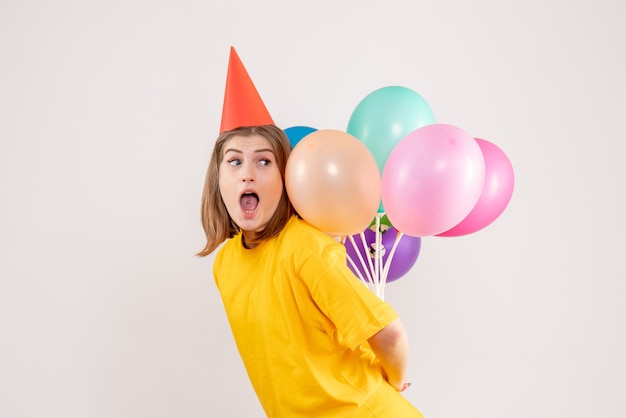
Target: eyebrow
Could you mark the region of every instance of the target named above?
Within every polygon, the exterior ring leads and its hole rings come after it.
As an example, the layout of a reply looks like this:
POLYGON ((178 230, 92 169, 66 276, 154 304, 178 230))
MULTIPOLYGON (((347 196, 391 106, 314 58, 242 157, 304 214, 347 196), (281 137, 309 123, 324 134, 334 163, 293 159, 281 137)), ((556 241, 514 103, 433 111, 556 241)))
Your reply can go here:
MULTIPOLYGON (((235 148, 227 148, 224 152, 224 154, 227 154, 229 152, 243 153, 244 152, 240 150, 235 148)), ((273 155, 273 150, 269 148, 261 148, 263 149, 258 149, 254 151, 255 153, 268 152, 272 153, 273 155)))

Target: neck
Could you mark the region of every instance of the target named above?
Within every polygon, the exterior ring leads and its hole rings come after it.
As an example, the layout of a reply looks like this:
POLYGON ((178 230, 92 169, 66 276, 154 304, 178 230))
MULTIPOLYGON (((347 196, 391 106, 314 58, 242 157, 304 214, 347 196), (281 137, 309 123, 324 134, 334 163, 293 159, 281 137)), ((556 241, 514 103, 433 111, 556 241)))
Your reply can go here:
POLYGON ((252 249, 259 245, 256 243, 249 244, 247 241, 245 233, 242 232, 242 243, 245 249, 252 249))

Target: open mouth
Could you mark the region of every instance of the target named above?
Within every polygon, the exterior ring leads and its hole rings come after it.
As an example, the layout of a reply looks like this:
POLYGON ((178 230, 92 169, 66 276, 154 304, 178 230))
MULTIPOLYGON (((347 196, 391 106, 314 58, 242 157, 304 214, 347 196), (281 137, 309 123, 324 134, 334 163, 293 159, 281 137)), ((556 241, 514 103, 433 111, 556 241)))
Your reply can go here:
POLYGON ((240 201, 240 205, 242 209, 245 213, 252 213, 257 208, 259 201, 258 194, 250 192, 248 193, 244 193, 241 197, 240 201))

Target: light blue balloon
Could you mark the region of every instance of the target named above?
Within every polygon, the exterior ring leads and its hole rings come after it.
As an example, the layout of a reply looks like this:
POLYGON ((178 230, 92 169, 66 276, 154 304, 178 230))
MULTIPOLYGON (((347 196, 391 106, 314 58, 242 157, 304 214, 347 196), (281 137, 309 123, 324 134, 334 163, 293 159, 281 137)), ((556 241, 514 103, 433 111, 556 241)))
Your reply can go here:
POLYGON ((377 163, 381 176, 386 161, 394 147, 407 135, 418 128, 435 123, 435 119, 429 104, 416 92, 408 88, 400 86, 387 86, 374 91, 365 97, 357 106, 353 112, 348 123, 347 132, 363 142, 373 155, 377 163))
POLYGON ((317 129, 311 127, 305 126, 293 126, 283 130, 288 137, 292 148, 295 147, 298 142, 306 136, 313 132, 317 131, 317 129))
MULTIPOLYGON (((349 120, 347 132, 363 142, 374 157, 382 177, 385 164, 394 147, 408 134, 421 127, 435 123, 435 118, 429 105, 420 94, 408 88, 400 86, 387 86, 374 91, 365 97, 356 107, 349 120)), ((379 208, 379 213, 384 213, 384 208, 381 200, 379 208)))

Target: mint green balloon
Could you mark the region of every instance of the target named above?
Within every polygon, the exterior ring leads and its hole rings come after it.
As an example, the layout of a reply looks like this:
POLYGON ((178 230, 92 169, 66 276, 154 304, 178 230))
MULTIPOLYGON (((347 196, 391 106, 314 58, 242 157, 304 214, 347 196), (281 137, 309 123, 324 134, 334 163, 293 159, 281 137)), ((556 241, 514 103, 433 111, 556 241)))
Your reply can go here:
POLYGON ((347 132, 363 142, 375 158, 381 175, 388 157, 395 146, 407 135, 418 128, 435 123, 435 119, 429 104, 417 93, 409 88, 398 86, 387 86, 374 91, 365 97, 357 106, 353 112, 348 123, 347 132))

